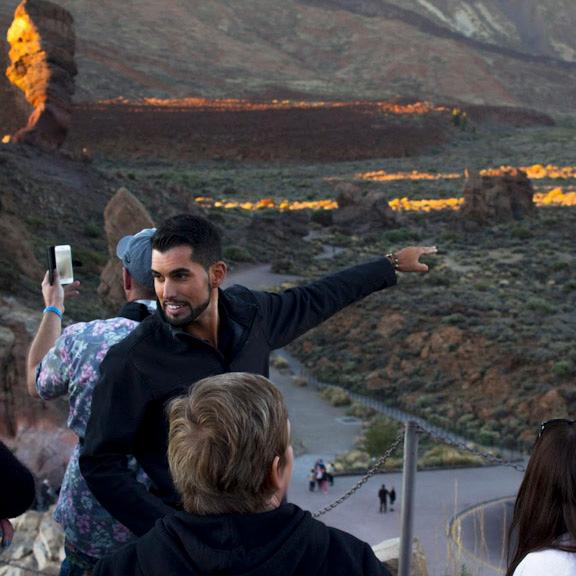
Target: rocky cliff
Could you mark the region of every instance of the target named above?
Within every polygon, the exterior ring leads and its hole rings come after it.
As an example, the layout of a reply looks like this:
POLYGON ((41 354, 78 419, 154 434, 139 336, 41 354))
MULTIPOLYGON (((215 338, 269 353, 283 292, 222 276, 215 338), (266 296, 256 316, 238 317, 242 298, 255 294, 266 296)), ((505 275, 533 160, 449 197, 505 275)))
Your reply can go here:
POLYGON ((576 24, 576 15, 574 3, 570 0, 515 0, 511 1, 487 0, 480 2, 468 0, 392 0, 392 3, 406 10, 413 12, 442 27, 469 38, 533 55, 546 56, 572 62, 576 62, 576 40, 574 36, 574 28, 576 24))

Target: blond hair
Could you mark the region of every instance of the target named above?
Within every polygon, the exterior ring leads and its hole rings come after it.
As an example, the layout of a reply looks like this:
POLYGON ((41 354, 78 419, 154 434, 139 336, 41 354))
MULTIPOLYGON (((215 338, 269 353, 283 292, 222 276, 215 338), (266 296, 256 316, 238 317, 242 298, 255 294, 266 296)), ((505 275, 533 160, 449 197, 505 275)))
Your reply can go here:
POLYGON ((173 400, 168 407, 170 421, 168 460, 174 483, 182 498, 184 509, 194 514, 243 513, 260 512, 267 509, 274 490, 269 477, 271 466, 276 456, 280 456, 280 465, 284 465, 284 455, 289 445, 288 414, 281 394, 268 379, 262 376, 245 373, 228 373, 203 379, 194 385, 187 396, 173 400))

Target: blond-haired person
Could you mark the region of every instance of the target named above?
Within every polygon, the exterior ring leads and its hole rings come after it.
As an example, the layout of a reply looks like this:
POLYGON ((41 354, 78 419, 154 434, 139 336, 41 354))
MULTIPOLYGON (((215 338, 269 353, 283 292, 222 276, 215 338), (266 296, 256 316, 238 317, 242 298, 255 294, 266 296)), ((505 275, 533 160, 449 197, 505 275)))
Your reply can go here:
POLYGON ((293 504, 283 503, 290 481, 294 459, 290 438, 288 415, 280 393, 265 377, 244 373, 229 373, 204 379, 196 384, 187 396, 172 401, 169 407, 170 424, 168 458, 175 485, 182 498, 184 510, 157 521, 155 527, 139 540, 100 562, 94 576, 117 575, 179 575, 322 576, 355 575, 388 576, 389 572, 377 559, 368 545, 349 534, 326 526, 293 504))

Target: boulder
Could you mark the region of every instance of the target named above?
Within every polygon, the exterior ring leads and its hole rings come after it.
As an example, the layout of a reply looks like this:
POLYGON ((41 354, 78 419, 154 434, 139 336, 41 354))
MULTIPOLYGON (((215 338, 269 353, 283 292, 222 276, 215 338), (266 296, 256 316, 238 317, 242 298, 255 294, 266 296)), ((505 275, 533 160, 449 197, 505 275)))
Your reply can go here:
POLYGON ((392 210, 384 193, 373 191, 368 191, 352 183, 339 183, 336 187, 338 208, 332 214, 332 224, 350 233, 363 233, 390 228, 398 224, 396 213, 392 210))
POLYGON ((64 557, 64 536, 62 530, 52 517, 53 513, 53 508, 45 512, 30 511, 22 515, 13 521, 15 532, 13 543, 2 555, 2 560, 7 563, 0 566, 0 576, 20 576, 21 574, 32 573, 40 571, 48 576, 52 575, 56 576, 59 572, 60 565, 64 557))
POLYGON ((17 131, 10 139, 15 142, 22 142, 48 150, 55 150, 60 148, 64 142, 71 124, 72 108, 72 96, 74 92, 74 77, 78 72, 74 61, 75 45, 74 23, 71 14, 63 8, 46 0, 23 0, 16 10, 12 24, 8 31, 7 38, 11 48, 9 54, 11 63, 6 72, 11 83, 22 91, 27 101, 33 109, 26 126, 17 131))
POLYGON ((464 190, 464 202, 459 214, 459 219, 485 225, 510 220, 517 220, 532 215, 535 211, 535 205, 533 201, 534 190, 531 182, 524 171, 513 168, 497 170, 488 175, 481 175, 477 173, 468 174, 464 190))
POLYGON ((116 255, 116 245, 123 236, 136 233, 145 228, 154 227, 153 220, 142 203, 125 188, 120 188, 110 200, 106 206, 104 213, 105 230, 107 237, 110 258, 100 276, 100 284, 98 288, 98 294, 110 308, 116 310, 125 302, 125 296, 122 287, 122 265, 116 255))

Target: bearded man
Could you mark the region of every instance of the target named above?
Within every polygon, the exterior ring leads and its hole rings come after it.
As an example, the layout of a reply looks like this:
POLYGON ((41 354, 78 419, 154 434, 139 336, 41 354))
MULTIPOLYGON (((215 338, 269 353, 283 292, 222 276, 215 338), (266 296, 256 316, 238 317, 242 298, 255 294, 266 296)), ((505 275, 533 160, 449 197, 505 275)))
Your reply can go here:
POLYGON ((220 233, 210 221, 196 215, 180 215, 169 219, 157 229, 152 242, 152 268, 159 311, 143 322, 121 343, 111 348, 101 366, 101 378, 94 392, 91 413, 80 460, 81 471, 94 495, 110 513, 137 535, 148 533, 157 520, 181 508, 180 498, 172 482, 167 459, 168 427, 165 408, 173 398, 184 395, 195 382, 207 377, 230 372, 246 372, 268 376, 270 351, 284 346, 345 307, 378 290, 394 286, 397 272, 426 272, 429 267, 419 262, 420 255, 437 251, 432 247, 409 247, 375 261, 346 269, 307 285, 275 293, 254 291, 238 285, 221 290, 228 268, 223 261, 220 233), (127 464, 127 455, 133 455, 152 482, 150 490, 137 482, 127 464))

